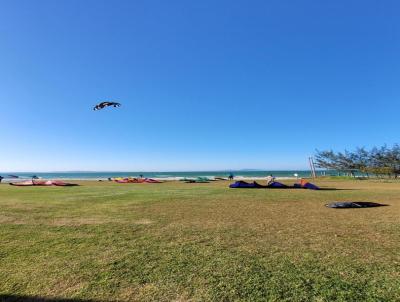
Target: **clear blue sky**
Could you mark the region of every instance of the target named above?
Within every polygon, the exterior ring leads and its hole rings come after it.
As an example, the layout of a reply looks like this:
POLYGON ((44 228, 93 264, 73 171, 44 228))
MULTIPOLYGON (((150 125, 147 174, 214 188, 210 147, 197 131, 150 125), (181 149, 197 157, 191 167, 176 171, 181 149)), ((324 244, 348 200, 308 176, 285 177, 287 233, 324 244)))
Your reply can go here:
POLYGON ((363 0, 313 1, 282 0, 266 1, 185 1, 166 0, 126 1, 73 0, 63 1, 5 1, 0 1, 0 121, 0 171, 109 170, 206 170, 251 168, 270 169, 299 169, 307 167, 306 159, 316 149, 341 149, 399 142, 400 78, 400 2, 363 0), (94 112, 91 107, 103 100, 116 100, 122 103, 122 108, 94 112))

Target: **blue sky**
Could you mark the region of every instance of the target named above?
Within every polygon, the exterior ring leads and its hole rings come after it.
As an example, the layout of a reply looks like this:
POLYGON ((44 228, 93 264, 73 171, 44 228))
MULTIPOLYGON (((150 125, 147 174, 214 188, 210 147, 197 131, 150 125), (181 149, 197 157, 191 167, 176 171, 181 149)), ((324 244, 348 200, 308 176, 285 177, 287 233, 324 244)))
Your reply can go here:
POLYGON ((400 24, 398 20, 400 5, 398 1, 345 0, 331 1, 208 1, 133 1, 77 1, 0 1, 0 121, 0 171, 106 170, 208 170, 249 168, 272 169, 299 169, 307 167, 307 158, 316 148, 341 150, 356 147, 399 143, 400 77, 400 24), (101 100, 118 100, 123 107, 95 112, 90 109, 101 100))

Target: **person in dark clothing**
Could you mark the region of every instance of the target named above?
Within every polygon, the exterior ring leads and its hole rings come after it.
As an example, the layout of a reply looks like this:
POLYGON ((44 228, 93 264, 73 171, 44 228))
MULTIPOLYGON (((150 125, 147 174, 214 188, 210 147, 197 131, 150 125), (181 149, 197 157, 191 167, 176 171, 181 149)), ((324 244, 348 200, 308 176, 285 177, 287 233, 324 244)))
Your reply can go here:
POLYGON ((234 176, 231 172, 229 176, 228 175, 229 180, 233 180, 234 178, 234 176))
POLYGON ((4 177, 0 176, 0 183, 1 183, 4 177))

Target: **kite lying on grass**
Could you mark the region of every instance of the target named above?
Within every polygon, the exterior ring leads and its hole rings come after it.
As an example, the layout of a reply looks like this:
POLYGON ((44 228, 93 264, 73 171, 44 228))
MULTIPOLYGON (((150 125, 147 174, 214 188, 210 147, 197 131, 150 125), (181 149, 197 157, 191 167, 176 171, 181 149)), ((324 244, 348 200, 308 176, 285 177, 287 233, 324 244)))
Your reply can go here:
POLYGON ((154 179, 148 178, 117 178, 112 180, 116 181, 114 182, 121 183, 161 183, 163 182, 154 179))
POLYGON ((299 189, 306 189, 317 190, 321 189, 317 186, 311 183, 304 181, 303 181, 299 184, 294 184, 293 186, 289 186, 282 183, 276 181, 270 182, 266 185, 262 185, 254 181, 253 183, 248 183, 244 181, 237 181, 228 187, 233 188, 277 188, 286 189, 290 188, 299 189))
POLYGON ((324 206, 331 208, 362 208, 375 207, 386 206, 388 205, 371 202, 335 202, 333 203, 327 204, 324 206))
POLYGON ((54 180, 56 181, 48 180, 39 180, 41 181, 33 180, 25 180, 27 181, 9 183, 11 184, 9 185, 18 186, 78 186, 78 184, 66 183, 62 181, 54 180))

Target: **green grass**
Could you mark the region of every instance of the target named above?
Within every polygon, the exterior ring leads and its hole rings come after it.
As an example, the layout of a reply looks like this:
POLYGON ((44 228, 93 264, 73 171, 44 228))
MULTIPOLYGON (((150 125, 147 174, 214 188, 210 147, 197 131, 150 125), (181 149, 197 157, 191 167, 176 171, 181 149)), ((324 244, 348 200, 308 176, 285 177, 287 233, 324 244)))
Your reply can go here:
POLYGON ((160 184, 125 184, 82 182, 80 187, 15 187, 0 184, 0 301, 13 296, 48 297, 118 301, 400 301, 400 182, 386 183, 371 181, 327 180, 316 182, 325 187, 335 187, 342 190, 311 191, 307 190, 265 190, 227 189, 228 182, 216 182, 205 184, 188 184, 176 182, 160 184), (324 207, 325 203, 342 200, 371 201, 385 203, 391 206, 378 208, 337 210, 324 207))

